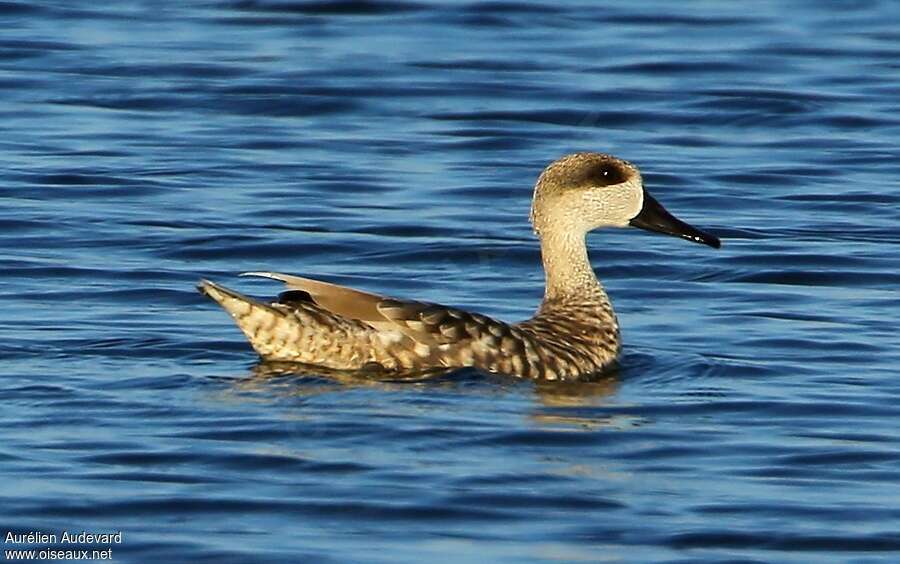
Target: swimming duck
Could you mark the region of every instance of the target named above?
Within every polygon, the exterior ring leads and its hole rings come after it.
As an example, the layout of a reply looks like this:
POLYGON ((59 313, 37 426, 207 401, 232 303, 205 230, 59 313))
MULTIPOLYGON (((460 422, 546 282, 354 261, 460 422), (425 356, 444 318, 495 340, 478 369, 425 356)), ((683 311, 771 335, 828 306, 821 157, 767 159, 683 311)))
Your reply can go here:
POLYGON ((585 243, 587 233, 597 228, 630 226, 676 236, 719 249, 720 240, 673 217, 645 190, 638 167, 608 154, 578 152, 549 164, 536 181, 530 216, 531 224, 540 241, 545 280, 545 296, 533 318, 511 324, 476 313, 437 304, 390 298, 322 281, 272 272, 251 272, 243 274, 282 281, 288 289, 275 301, 267 304, 203 279, 197 289, 226 309, 263 360, 293 362, 333 369, 407 373, 468 367, 490 372, 543 380, 577 380, 601 373, 614 366, 621 347, 618 322, 607 294, 592 270, 585 243))

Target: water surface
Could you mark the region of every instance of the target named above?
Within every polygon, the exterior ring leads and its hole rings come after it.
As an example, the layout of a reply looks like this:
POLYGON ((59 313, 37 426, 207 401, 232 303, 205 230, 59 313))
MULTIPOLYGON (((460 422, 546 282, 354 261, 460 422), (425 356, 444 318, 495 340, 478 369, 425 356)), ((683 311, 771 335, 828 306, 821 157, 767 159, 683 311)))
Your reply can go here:
POLYGON ((119 561, 562 561, 891 562, 900 552, 900 445, 897 323, 900 252, 900 31, 894 2, 759 2, 752 4, 640 2, 603 6, 590 2, 275 1, 0 2, 0 361, 0 530, 124 532, 112 555, 119 561), (547 386, 464 371, 432 382, 388 383, 266 373, 227 316, 193 290, 201 275, 261 296, 279 291, 275 284, 233 277, 246 270, 276 270, 323 278, 377 292, 467 307, 511 321, 531 315, 543 291, 538 247, 527 222, 532 183, 546 163, 575 149, 612 152, 641 166, 648 189, 676 215, 723 238, 721 251, 631 229, 597 233, 588 238, 594 265, 616 304, 626 346, 621 371, 590 385, 547 386))

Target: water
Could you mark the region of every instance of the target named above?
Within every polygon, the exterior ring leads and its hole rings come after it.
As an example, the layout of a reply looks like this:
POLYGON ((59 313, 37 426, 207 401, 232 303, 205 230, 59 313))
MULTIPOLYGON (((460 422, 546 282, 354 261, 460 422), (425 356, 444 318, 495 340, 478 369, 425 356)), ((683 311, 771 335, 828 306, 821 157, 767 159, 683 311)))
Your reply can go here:
POLYGON ((897 313, 900 254, 900 15, 891 1, 717 3, 636 2, 599 8, 592 2, 291 1, 75 2, 0 2, 0 360, 0 530, 122 532, 125 540, 111 547, 117 561, 395 562, 440 559, 457 562, 632 561, 857 562, 896 561, 900 550, 900 453, 897 313), (243 270, 273 270, 316 276, 388 294, 468 307, 509 320, 530 316, 542 293, 538 248, 526 220, 533 180, 546 163, 572 150, 608 151, 641 165, 648 189, 679 217, 723 237, 721 251, 635 230, 594 233, 589 239, 593 261, 617 308, 626 345, 622 371, 591 385, 546 386, 464 371, 432 382, 411 384, 350 381, 306 374, 268 378, 227 316, 193 290, 201 275, 261 296, 278 292, 276 284, 233 277, 243 270))

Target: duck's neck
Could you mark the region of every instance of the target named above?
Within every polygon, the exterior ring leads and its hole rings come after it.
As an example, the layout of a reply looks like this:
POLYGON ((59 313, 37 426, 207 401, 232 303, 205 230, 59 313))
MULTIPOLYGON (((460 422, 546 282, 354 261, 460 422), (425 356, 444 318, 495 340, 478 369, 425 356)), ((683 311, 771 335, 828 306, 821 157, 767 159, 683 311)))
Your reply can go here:
POLYGON ((585 240, 586 234, 573 230, 561 230, 540 234, 542 259, 545 276, 545 290, 544 303, 560 301, 567 302, 588 302, 597 300, 602 301, 607 300, 606 294, 594 273, 589 260, 585 240))

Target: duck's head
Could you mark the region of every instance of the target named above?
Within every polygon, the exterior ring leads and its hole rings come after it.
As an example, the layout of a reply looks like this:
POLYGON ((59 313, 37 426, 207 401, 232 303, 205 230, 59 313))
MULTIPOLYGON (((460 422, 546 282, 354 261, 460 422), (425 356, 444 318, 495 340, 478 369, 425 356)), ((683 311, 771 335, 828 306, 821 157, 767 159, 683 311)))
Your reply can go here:
POLYGON ((562 158, 550 164, 537 179, 531 211, 531 221, 536 233, 542 237, 560 233, 585 233, 601 227, 624 227, 631 226, 675 236, 719 248, 721 243, 717 237, 699 230, 677 219, 668 212, 644 189, 641 175, 636 166, 613 156, 599 153, 576 153, 562 158))

